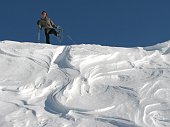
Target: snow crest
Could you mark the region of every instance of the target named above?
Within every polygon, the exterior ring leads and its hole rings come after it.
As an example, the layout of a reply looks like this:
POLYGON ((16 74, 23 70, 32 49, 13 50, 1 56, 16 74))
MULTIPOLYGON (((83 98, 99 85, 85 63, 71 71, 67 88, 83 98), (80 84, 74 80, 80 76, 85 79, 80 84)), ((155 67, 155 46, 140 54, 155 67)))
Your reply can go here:
POLYGON ((167 42, 153 46, 147 47, 124 48, 116 47, 108 47, 95 45, 55 46, 42 44, 26 43, 22 43, 10 41, 1 41, 0 46, 0 127, 52 127, 56 126, 63 127, 143 127, 169 127, 170 125, 170 68, 170 42, 167 42))

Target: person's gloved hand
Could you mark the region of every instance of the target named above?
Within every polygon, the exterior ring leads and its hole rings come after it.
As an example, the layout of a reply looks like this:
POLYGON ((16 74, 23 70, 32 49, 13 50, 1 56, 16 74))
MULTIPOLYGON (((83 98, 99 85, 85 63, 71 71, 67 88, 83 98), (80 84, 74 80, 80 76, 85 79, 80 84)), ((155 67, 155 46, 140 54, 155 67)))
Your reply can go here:
POLYGON ((38 27, 41 31, 42 29, 41 25, 38 25, 38 27))
POLYGON ((55 26, 56 29, 60 29, 60 26, 55 26))

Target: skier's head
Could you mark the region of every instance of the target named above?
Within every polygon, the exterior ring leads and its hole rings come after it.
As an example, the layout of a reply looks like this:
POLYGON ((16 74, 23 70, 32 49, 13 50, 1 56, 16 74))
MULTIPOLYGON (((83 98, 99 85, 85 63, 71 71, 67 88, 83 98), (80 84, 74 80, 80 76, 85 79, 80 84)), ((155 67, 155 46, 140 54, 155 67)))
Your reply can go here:
POLYGON ((41 16, 42 18, 46 18, 47 16, 47 12, 46 11, 42 11, 41 16))

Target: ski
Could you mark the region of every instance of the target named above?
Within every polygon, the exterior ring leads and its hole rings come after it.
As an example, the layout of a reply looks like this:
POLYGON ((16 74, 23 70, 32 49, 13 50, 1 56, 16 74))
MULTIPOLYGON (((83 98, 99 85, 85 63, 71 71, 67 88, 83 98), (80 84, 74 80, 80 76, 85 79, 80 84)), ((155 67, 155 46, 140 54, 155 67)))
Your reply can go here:
POLYGON ((64 31, 62 27, 60 27, 56 29, 57 33, 58 33, 57 38, 57 39, 59 42, 63 42, 64 38, 64 31))

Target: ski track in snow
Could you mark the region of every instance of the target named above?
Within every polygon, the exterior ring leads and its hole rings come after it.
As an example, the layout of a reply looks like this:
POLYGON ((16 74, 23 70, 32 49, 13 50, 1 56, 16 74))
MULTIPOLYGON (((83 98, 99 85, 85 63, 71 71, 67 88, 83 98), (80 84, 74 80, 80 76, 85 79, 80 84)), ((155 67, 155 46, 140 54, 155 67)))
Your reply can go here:
POLYGON ((169 42, 162 43, 154 46, 146 47, 127 48, 113 47, 108 47, 96 45, 83 45, 61 46, 55 46, 42 44, 26 43, 22 43, 10 41, 2 41, 0 44, 0 121, 0 127, 82 127, 169 127, 170 125, 170 68, 170 51, 169 42))

